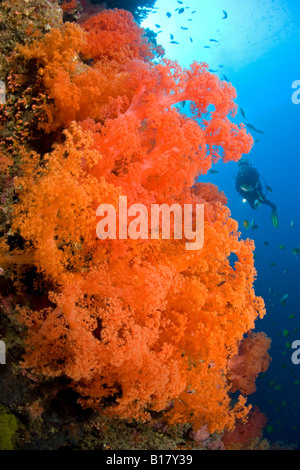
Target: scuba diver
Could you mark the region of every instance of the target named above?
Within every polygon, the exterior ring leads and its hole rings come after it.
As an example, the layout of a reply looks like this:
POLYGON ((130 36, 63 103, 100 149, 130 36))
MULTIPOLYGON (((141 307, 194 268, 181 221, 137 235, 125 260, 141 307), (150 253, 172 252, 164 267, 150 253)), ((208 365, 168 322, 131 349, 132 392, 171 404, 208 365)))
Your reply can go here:
MULTIPOLYGON (((250 163, 248 158, 244 156, 238 163, 239 171, 236 176, 236 190, 242 197, 248 201, 252 209, 257 209, 261 204, 265 204, 271 207, 272 211, 271 216, 272 223, 275 228, 279 228, 279 223, 276 205, 267 199, 263 192, 263 187, 260 179, 260 175, 256 169, 252 167, 250 163)), ((269 187, 265 185, 267 190, 269 190, 269 187)))

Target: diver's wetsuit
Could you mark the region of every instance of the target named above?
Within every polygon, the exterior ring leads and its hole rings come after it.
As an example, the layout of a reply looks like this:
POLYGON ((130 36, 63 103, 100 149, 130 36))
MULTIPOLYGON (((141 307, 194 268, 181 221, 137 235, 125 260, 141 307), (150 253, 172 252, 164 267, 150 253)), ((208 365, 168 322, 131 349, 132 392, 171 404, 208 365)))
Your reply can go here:
POLYGON ((263 194, 263 188, 260 180, 260 176, 257 170, 250 166, 245 166, 240 168, 239 172, 236 177, 236 189, 240 195, 248 201, 253 210, 256 208, 255 203, 257 200, 260 203, 270 206, 272 210, 276 210, 276 205, 271 202, 272 201, 267 200, 263 194), (245 191, 240 187, 244 185, 246 187, 252 188, 251 190, 245 191))

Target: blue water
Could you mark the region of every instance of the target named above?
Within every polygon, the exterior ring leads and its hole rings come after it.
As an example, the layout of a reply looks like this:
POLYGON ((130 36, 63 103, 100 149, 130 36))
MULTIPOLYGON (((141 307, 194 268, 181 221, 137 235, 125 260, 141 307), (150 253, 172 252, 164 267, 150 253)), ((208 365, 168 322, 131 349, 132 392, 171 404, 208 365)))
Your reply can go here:
POLYGON ((239 0, 184 0, 182 5, 175 0, 158 0, 154 11, 142 25, 158 32, 157 41, 166 49, 166 57, 176 60, 186 68, 193 60, 204 61, 221 77, 225 74, 238 92, 236 103, 244 109, 246 120, 239 112, 234 120, 236 123, 246 121, 265 133, 261 135, 251 131, 254 139, 261 139, 254 146, 250 154, 250 160, 273 190, 267 197, 277 205, 279 217, 279 230, 272 226, 269 207, 263 205, 255 212, 243 201, 235 189, 234 177, 238 170, 237 163, 218 163, 213 167, 219 172, 201 177, 201 181, 209 181, 216 184, 226 195, 233 218, 238 221, 242 237, 255 240, 257 279, 255 285, 256 294, 264 298, 267 310, 267 315, 256 323, 256 331, 264 331, 272 340, 271 350, 272 362, 267 372, 257 380, 257 392, 247 397, 250 403, 259 407, 269 419, 263 435, 272 443, 280 441, 286 445, 294 444, 300 449, 300 365, 294 365, 291 360, 292 350, 289 343, 300 339, 300 274, 299 270, 300 256, 293 255, 291 250, 300 244, 300 180, 300 105, 292 104, 292 83, 300 78, 300 0, 250 0, 246 2, 239 0), (254 230, 243 228, 244 219, 250 221, 254 218, 258 228, 254 230), (284 306, 280 300, 285 293, 289 295, 284 306), (179 44, 170 44, 170 33, 179 44), (176 8, 186 8, 180 15, 176 8), (283 330, 288 330, 288 336, 283 335, 283 330), (170 19, 166 15, 167 11, 171 13, 170 19), (294 228, 289 224, 294 220, 294 228))

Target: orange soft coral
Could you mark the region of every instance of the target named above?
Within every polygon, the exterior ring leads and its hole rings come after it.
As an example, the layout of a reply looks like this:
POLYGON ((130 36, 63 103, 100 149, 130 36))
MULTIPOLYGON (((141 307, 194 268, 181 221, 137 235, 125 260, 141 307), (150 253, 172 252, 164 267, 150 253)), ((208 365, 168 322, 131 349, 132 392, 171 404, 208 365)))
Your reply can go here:
POLYGON ((196 177, 207 172, 213 162, 220 158, 236 161, 251 149, 252 140, 243 126, 234 125, 229 118, 235 114, 235 89, 209 72, 206 65, 195 63, 186 71, 176 63, 165 60, 158 64, 150 62, 141 33, 128 13, 113 11, 91 18, 84 26, 86 31, 69 23, 60 30, 53 30, 40 41, 19 50, 25 60, 34 59, 40 66, 39 72, 49 99, 46 110, 49 116, 47 131, 67 127, 52 151, 43 156, 33 153, 22 158, 23 175, 14 182, 19 201, 14 207, 13 228, 26 242, 24 252, 8 253, 2 257, 2 265, 32 263, 49 283, 49 307, 42 310, 21 309, 20 320, 28 325, 27 348, 23 366, 49 376, 67 376, 81 395, 81 403, 111 415, 125 418, 148 419, 150 411, 167 410, 170 422, 192 422, 196 429, 206 425, 210 432, 233 428, 236 418, 243 419, 248 411, 243 397, 232 407, 229 393, 231 385, 228 381, 228 362, 238 351, 238 345, 247 331, 253 329, 256 318, 264 315, 264 303, 254 292, 253 242, 239 240, 238 224, 230 217, 225 196, 210 184, 194 184, 196 177), (97 240, 96 235, 96 207, 103 202, 117 205, 119 195, 128 195, 128 205, 141 201, 148 209, 152 203, 205 204, 205 243, 202 251, 186 252, 184 240, 97 240), (176 110, 176 103, 190 100, 193 119, 176 110), (231 267, 229 257, 232 252, 238 256, 235 266, 231 267), (203 119, 210 104, 215 108, 209 119, 203 119))
POLYGON ((126 62, 133 59, 143 59, 151 54, 146 40, 143 36, 143 30, 132 20, 132 16, 130 12, 123 10, 106 10, 99 14, 91 17, 81 24, 82 28, 87 31, 87 41, 83 49, 83 53, 88 59, 99 60, 115 60, 118 62, 126 62))
POLYGON ((120 108, 120 104, 124 99, 127 106, 132 96, 132 83, 125 66, 130 61, 152 57, 152 53, 147 41, 143 36, 143 31, 134 22, 130 13, 123 10, 105 11, 88 19, 81 28, 73 23, 67 23, 60 29, 53 28, 44 38, 29 46, 19 46, 18 50, 22 57, 36 62, 38 69, 38 74, 46 89, 49 102, 43 106, 45 117, 41 126, 47 133, 69 125, 72 120, 82 120, 88 117, 98 120, 103 120, 108 115, 115 115, 114 107, 120 108), (116 105, 112 106, 112 102, 116 101, 116 105))

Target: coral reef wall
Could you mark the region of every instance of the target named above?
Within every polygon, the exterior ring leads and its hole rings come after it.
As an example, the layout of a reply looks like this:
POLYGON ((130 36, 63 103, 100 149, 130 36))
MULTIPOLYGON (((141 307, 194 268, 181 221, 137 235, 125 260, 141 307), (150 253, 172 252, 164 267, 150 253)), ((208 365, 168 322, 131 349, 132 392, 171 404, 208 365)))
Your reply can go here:
MULTIPOLYGON (((73 15, 72 21, 63 22, 63 11, 55 1, 41 2, 30 0, 25 4, 17 0, 0 4, 4 40, 0 50, 3 60, 1 79, 6 83, 6 104, 0 105, 1 215, 2 333, 7 336, 8 355, 33 397, 26 407, 27 420, 40 420, 51 412, 50 396, 68 396, 80 416, 92 416, 94 429, 97 418, 149 424, 148 431, 159 416, 168 430, 173 426, 193 427, 194 433, 205 426, 209 434, 233 431, 235 424, 245 421, 251 407, 246 402, 247 387, 238 387, 237 355, 245 334, 254 329, 256 319, 265 315, 264 302, 254 292, 253 241, 240 239, 237 222, 231 218, 224 194, 211 184, 195 183, 198 176, 206 173, 217 160, 236 161, 251 149, 253 141, 243 125, 236 125, 230 120, 236 114, 236 92, 232 85, 209 72, 207 64, 195 62, 186 70, 176 62, 163 58, 163 50, 150 42, 129 11, 120 9, 109 10, 85 3, 63 2, 64 12, 73 15), (134 239, 101 240, 96 236, 97 208, 100 204, 112 204, 120 221, 119 196, 126 196, 128 205, 142 203, 149 211, 152 204, 204 205, 204 246, 201 250, 187 251, 185 241, 172 234, 171 239, 143 239, 136 225, 134 239), (191 118, 183 114, 178 105, 184 101, 190 102, 191 118), (241 390, 238 399, 232 399, 232 390, 241 390), (238 258, 233 267, 229 259, 232 253, 238 258)), ((256 371, 243 366, 243 384, 249 371, 251 385, 265 365, 256 371)), ((22 398, 15 396, 9 408, 20 410, 22 398)), ((8 403, 10 377, 2 391, 8 403)))

